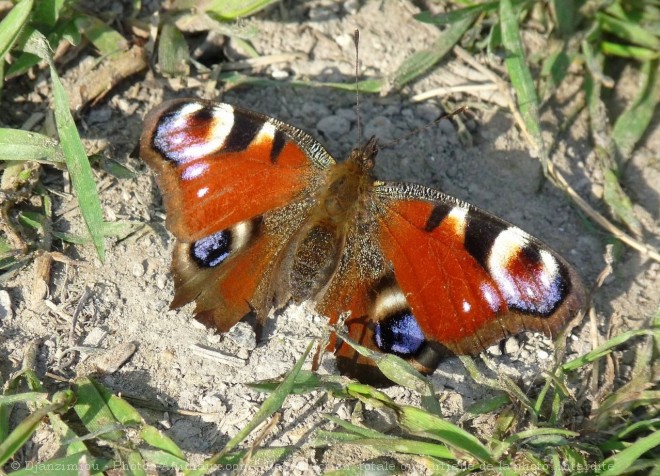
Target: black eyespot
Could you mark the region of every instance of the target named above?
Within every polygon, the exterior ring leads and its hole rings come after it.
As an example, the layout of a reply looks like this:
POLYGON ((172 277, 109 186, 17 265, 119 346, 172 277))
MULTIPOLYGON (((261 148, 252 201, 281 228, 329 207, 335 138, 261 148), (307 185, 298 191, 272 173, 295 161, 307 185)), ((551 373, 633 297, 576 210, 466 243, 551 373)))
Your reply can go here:
POLYGON ((231 251, 232 238, 230 230, 223 230, 214 234, 196 241, 190 248, 190 254, 194 261, 201 267, 214 267, 220 264, 230 255, 231 251))
POLYGON ((377 346, 382 352, 391 353, 404 357, 411 357, 418 353, 425 343, 425 338, 413 314, 408 310, 390 316, 376 324, 374 338, 377 346))

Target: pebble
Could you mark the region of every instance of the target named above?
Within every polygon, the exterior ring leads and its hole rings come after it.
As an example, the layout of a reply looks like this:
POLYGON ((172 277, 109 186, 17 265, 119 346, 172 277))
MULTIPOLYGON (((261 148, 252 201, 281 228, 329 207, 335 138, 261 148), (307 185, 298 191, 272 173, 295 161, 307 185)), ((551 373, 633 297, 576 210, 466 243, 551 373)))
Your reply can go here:
POLYGON ((133 342, 126 342, 111 349, 102 356, 96 363, 96 367, 100 372, 110 374, 114 373, 122 367, 132 356, 137 351, 137 345, 133 342))
POLYGON ((95 327, 87 334, 83 341, 83 346, 95 347, 99 347, 99 346, 108 333, 106 330, 100 327, 95 327))
POLYGON ((13 319, 13 312, 11 304, 11 299, 9 293, 5 290, 0 290, 0 320, 7 319, 13 319))
POLYGON ((132 275, 137 278, 142 277, 145 273, 145 263, 143 262, 140 263, 136 262, 132 265, 131 271, 132 275))
POLYGON ((248 323, 240 322, 235 325, 226 333, 226 337, 230 339, 240 347, 244 349, 251 350, 256 349, 256 335, 253 328, 248 323))
POLYGON ((514 356, 512 355, 518 353, 520 349, 520 345, 517 339, 513 336, 507 339, 505 343, 505 352, 509 355, 514 356))
POLYGON ((333 115, 322 118, 316 125, 317 129, 327 138, 332 139, 339 140, 350 131, 350 123, 346 118, 336 115, 333 115))
POLYGON ((365 125, 364 132, 364 137, 368 138, 374 136, 382 140, 387 140, 392 138, 392 134, 393 126, 391 121, 387 117, 381 116, 377 116, 372 119, 365 125))

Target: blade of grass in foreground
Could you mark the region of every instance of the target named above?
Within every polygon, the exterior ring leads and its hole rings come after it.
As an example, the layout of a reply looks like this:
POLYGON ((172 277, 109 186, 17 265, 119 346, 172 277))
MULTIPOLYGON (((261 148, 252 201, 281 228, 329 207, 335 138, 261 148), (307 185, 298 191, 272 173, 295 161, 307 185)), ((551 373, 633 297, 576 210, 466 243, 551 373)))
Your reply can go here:
POLYGON ((516 93, 518 106, 526 128, 539 152, 543 171, 547 176, 547 157, 541 132, 538 108, 538 98, 530 70, 525 60, 524 48, 521 41, 517 17, 510 0, 501 0, 500 5, 500 18, 502 42, 506 52, 505 64, 511 80, 512 85, 516 93))
POLYGON ((638 330, 628 331, 609 340, 599 347, 590 352, 564 364, 560 367, 564 371, 570 371, 575 370, 583 366, 595 361, 608 354, 616 347, 622 344, 632 338, 644 335, 654 335, 658 338, 660 338, 660 329, 640 329, 638 330))
POLYGON ((24 50, 37 55, 49 64, 53 88, 55 115, 56 124, 68 171, 70 175, 73 188, 76 194, 82 215, 97 252, 99 259, 103 262, 105 258, 105 246, 103 236, 103 223, 101 203, 96 188, 94 176, 73 118, 70 112, 68 99, 64 88, 56 71, 48 43, 43 35, 37 31, 33 31, 25 45, 24 50))
POLYGON ((0 160, 27 160, 51 162, 63 162, 65 159, 62 151, 57 141, 44 135, 23 130, 15 129, 0 128, 0 160))
POLYGON ((42 420, 48 413, 58 411, 66 407, 75 400, 72 391, 63 391, 54 395, 53 402, 35 411, 22 421, 8 436, 0 445, 0 467, 2 467, 25 443, 32 435, 42 420))
MULTIPOLYGON (((6 16, 0 23, 0 62, 4 62, 5 57, 16 41, 28 19, 34 3, 33 0, 23 0, 14 6, 6 16)), ((4 79, 0 76, 0 83, 4 79)))
POLYGON ((264 402, 250 422, 236 435, 227 443, 223 450, 201 464, 199 468, 183 472, 188 476, 201 476, 211 470, 228 452, 232 450, 252 432, 257 427, 280 409, 287 396, 290 394, 295 382, 296 378, 302 367, 312 347, 314 342, 311 342, 299 360, 291 371, 278 387, 264 402))
POLYGON ((637 462, 640 457, 654 448, 660 446, 660 431, 657 431, 645 437, 638 440, 632 445, 618 453, 606 459, 600 464, 600 468, 608 470, 598 473, 602 476, 613 476, 623 474, 623 472, 637 462))
POLYGON ((430 48, 418 52, 405 59, 391 77, 391 83, 395 89, 400 89, 406 84, 427 71, 445 56, 456 44, 471 25, 476 17, 477 12, 471 12, 459 20, 453 23, 441 32, 439 36, 430 48))
POLYGON ((660 79, 658 75, 658 60, 644 63, 641 68, 642 84, 637 94, 629 108, 619 116, 613 128, 612 137, 623 159, 627 160, 632 152, 636 144, 641 138, 647 129, 653 117, 654 112, 657 105, 660 100, 660 79))
MULTIPOLYGON (((216 0, 205 4, 204 11, 223 20, 233 20, 253 14, 275 2, 275 0, 216 0)), ((198 2, 191 2, 193 6, 198 2)))

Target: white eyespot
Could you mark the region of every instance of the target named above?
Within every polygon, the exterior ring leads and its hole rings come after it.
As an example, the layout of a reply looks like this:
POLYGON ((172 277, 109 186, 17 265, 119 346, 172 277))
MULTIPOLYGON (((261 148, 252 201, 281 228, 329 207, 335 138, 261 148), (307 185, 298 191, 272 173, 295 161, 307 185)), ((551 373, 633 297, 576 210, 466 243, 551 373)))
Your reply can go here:
POLYGON ((201 163, 195 163, 188 166, 183 171, 181 176, 183 180, 192 180, 201 176, 208 170, 209 166, 207 163, 203 162, 201 163))
POLYGON ((500 310, 502 303, 498 293, 496 289, 487 282, 483 282, 480 287, 481 292, 488 305, 493 312, 497 312, 500 310))
POLYGON ((193 160, 203 158, 221 149, 232 129, 234 122, 234 110, 232 106, 225 104, 219 104, 212 107, 209 122, 204 134, 199 134, 203 130, 203 125, 195 124, 196 130, 192 132, 191 118, 206 106, 196 103, 183 105, 174 116, 164 118, 160 123, 156 131, 153 144, 170 159, 180 163, 184 163, 193 160))
POLYGON ((197 197, 201 198, 205 196, 208 193, 209 189, 208 187, 204 187, 200 189, 198 189, 197 193, 197 197))

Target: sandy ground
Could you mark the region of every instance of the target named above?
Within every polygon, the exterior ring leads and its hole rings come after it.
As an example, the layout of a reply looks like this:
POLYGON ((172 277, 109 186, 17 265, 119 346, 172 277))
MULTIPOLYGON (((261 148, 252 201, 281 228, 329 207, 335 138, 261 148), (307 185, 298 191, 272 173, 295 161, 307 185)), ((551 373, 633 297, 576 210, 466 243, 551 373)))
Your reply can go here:
MULTIPOLYGON (((32 264, 0 281, 11 302, 12 315, 0 316, 0 373, 4 379, 19 368, 25 346, 38 338, 38 372, 42 377, 47 372, 66 378, 94 374, 112 391, 170 408, 201 412, 196 416, 143 410, 146 418, 160 427, 197 462, 221 448, 255 412, 265 396, 246 387, 244 383, 278 376, 290 369, 313 335, 322 334, 324 318, 311 314, 307 306, 292 306, 270 319, 265 341, 256 344, 247 325, 220 337, 193 320, 191 305, 178 311, 167 310, 173 291, 169 270, 172 236, 164 229, 164 210, 150 170, 134 155, 144 114, 164 99, 187 96, 217 99, 278 117, 314 134, 337 158, 344 158, 355 144, 355 94, 331 90, 288 86, 287 78, 352 82, 355 60, 350 35, 355 28, 361 29, 361 72, 366 76, 391 74, 406 56, 432 44, 437 31, 412 20, 416 9, 410 2, 367 2, 364 6, 314 2, 287 12, 276 7, 247 21, 259 31, 252 42, 260 54, 298 53, 299 59, 268 66, 252 73, 282 80, 281 86, 238 88, 223 92, 200 80, 172 81, 150 74, 133 77, 83 116, 80 129, 88 148, 135 171, 136 178, 120 180, 96 170, 106 220, 140 220, 147 228, 120 242, 108 239, 107 261, 100 265, 90 245, 58 248, 81 265, 54 263, 48 298, 59 312, 31 300, 35 268, 32 264), (98 373, 103 360, 129 342, 138 345, 132 358, 114 374, 98 373), (63 353, 70 346, 71 316, 84 294, 85 299, 75 330, 75 344, 88 348, 77 355, 63 353), (233 366, 202 357, 193 349, 201 346, 239 357, 233 366)), ((437 188, 501 216, 550 244, 576 266, 589 288, 604 265, 603 254, 610 237, 586 220, 561 192, 541 180, 541 171, 508 112, 490 102, 460 95, 452 98, 455 104, 476 104, 466 121, 466 134, 447 121, 415 135, 380 153, 378 165, 379 177, 417 182, 437 188)), ((364 448, 351 448, 317 451, 305 445, 315 427, 331 428, 320 416, 324 411, 351 419, 353 403, 314 394, 288 398, 281 421, 265 440, 266 445, 296 445, 300 448, 279 467, 286 474, 311 474, 374 457, 364 448)), ((624 248, 612 275, 594 295, 599 338, 644 325, 660 303, 659 266, 624 248)), ((366 136, 376 132, 384 141, 396 139, 431 122, 441 110, 436 100, 412 104, 409 96, 460 79, 468 83, 465 64, 453 59, 410 87, 385 97, 362 95, 361 114, 366 136)), ((649 243, 659 246, 660 134, 656 122, 625 168, 622 182, 634 200, 649 243)), ((601 203, 602 180, 588 135, 586 112, 560 140, 553 161, 581 196, 606 213, 601 203)), ((488 352, 497 367, 484 373, 505 372, 527 389, 543 369, 552 365, 552 342, 538 335, 521 335, 488 352)), ((449 359, 432 376, 445 417, 457 422, 470 404, 492 394, 472 381, 457 359, 449 359)), ((544 107, 542 119, 548 140, 557 132, 580 84, 576 81, 562 90, 557 104, 544 107)), ((55 195, 56 230, 80 233, 83 229, 71 195, 55 195)), ((569 357, 590 350, 595 338, 586 320, 569 338, 569 357)), ((24 453, 26 459, 47 459, 54 449, 52 438, 40 432, 24 453)), ((4 109, 21 94, 29 100, 20 104, 26 113, 46 110, 45 96, 39 104, 18 87, 13 97, 7 90, 2 99, 4 109)), ((383 430, 389 427, 388 415, 368 410, 354 419, 365 419, 383 430)), ((62 173, 46 167, 42 181, 52 190, 63 189, 62 173)), ((418 398, 406 389, 394 387, 386 391, 398 401, 416 404, 418 398)), ((477 434, 488 434, 494 421, 480 417, 467 423, 477 434)), ((619 379, 627 376, 633 353, 619 351, 619 379)), ((321 373, 336 373, 331 355, 322 364, 321 373)), ((630 90, 615 90, 611 103, 630 97, 630 90)), ((62 386, 49 377, 42 378, 51 391, 62 386)), ((630 72, 629 88, 635 88, 635 71, 630 72)), ((270 472, 267 468, 254 467, 253 473, 270 472)), ((497 72, 502 64, 490 65, 497 72)))

